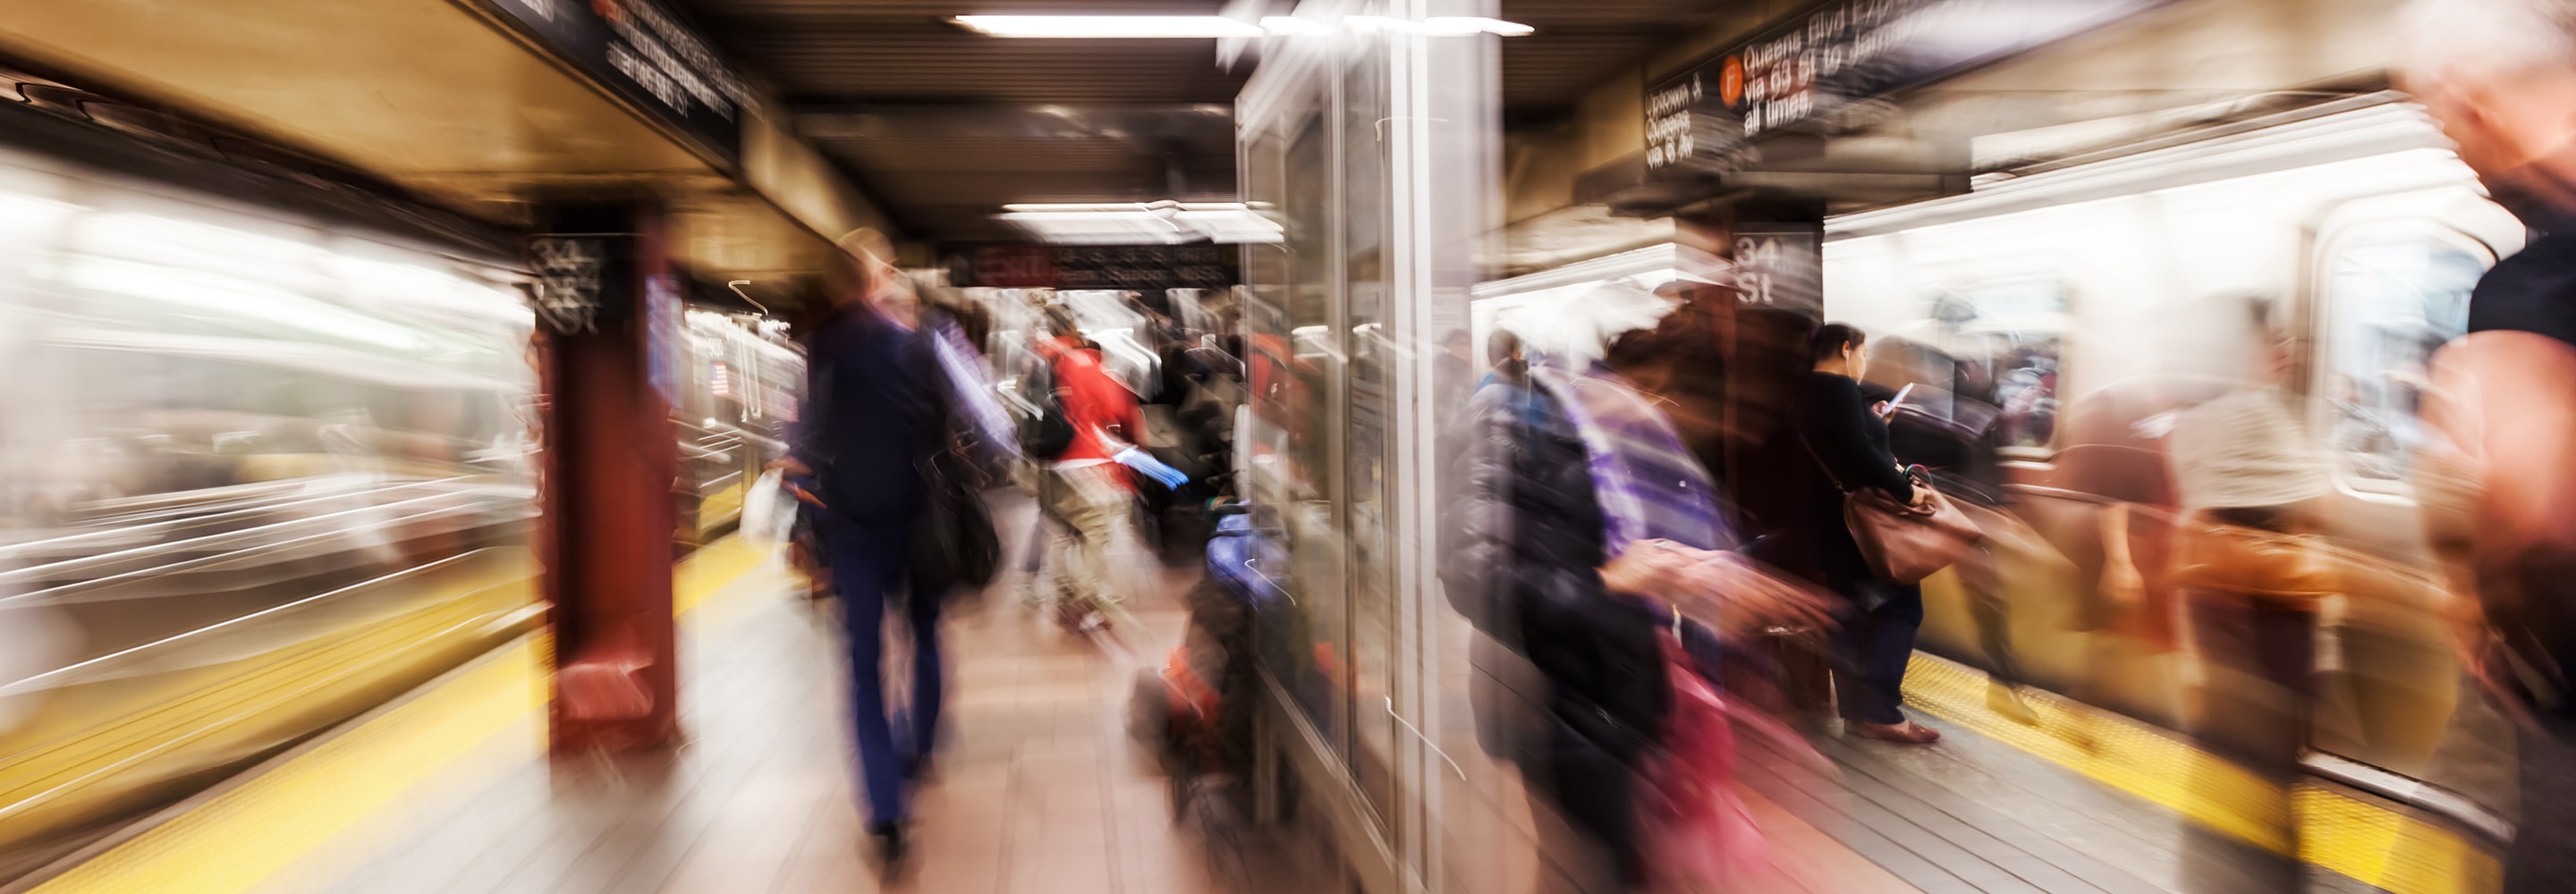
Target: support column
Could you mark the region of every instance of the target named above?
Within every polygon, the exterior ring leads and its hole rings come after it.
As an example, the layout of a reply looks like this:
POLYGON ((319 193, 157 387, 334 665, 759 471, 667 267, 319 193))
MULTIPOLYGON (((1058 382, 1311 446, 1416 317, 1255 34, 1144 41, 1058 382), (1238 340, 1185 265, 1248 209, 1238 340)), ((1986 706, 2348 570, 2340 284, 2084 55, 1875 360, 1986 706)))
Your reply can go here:
POLYGON ((675 516, 672 488, 679 471, 669 391, 679 308, 663 237, 664 211, 654 202, 568 202, 545 208, 530 253, 542 325, 537 347, 545 399, 541 537, 542 587, 552 609, 554 685, 550 708, 551 749, 556 755, 646 749, 668 742, 676 728, 676 640, 672 593, 675 516))

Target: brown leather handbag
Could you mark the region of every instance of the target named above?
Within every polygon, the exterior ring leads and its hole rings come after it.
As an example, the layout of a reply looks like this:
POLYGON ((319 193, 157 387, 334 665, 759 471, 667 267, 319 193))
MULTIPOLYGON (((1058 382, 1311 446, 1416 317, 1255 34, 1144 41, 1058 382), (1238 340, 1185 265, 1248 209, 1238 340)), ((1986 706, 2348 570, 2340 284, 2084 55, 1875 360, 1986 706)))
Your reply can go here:
POLYGON ((1845 493, 1844 520, 1861 552, 1879 578, 1901 584, 1914 584, 1957 562, 1983 534, 1961 509, 1927 482, 1917 480, 1916 485, 1925 490, 1927 498, 1921 507, 1910 505, 1872 487, 1845 493))
POLYGON ((2181 586, 2206 591, 2234 593, 2286 601, 2310 601, 2341 592, 2340 563, 2319 535, 2279 532, 2216 520, 2203 513, 2186 519, 2175 527, 2172 563, 2174 582, 2181 586))
POLYGON ((1957 562, 1984 535, 1970 518, 1922 476, 1913 476, 1914 484, 1928 495, 1922 506, 1915 506, 1872 487, 1856 490, 1846 487, 1808 443, 1808 452, 1835 487, 1844 492, 1844 520, 1853 539, 1876 578, 1900 584, 1915 584, 1957 562))

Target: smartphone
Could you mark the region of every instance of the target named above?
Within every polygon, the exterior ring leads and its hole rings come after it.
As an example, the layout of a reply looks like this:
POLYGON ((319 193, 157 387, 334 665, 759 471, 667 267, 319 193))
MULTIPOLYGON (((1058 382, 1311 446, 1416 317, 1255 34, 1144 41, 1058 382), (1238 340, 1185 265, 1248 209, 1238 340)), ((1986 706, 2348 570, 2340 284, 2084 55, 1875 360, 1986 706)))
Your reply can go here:
POLYGON ((1915 383, 1908 383, 1887 403, 1884 410, 1881 414, 1883 418, 1892 416, 1914 388, 1915 383))

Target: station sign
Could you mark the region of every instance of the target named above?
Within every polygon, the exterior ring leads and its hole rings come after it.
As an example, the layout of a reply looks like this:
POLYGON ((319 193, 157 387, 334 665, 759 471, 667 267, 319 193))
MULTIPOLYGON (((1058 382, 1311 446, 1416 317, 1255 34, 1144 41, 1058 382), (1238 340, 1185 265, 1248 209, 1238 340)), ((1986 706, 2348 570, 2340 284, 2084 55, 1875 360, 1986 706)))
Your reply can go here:
POLYGON ((1820 319, 1823 311, 1822 226, 1810 223, 1739 223, 1732 226, 1731 241, 1732 274, 1740 303, 1791 310, 1820 319))
POLYGON ((2171 0, 1833 0, 1769 27, 1747 41, 1648 88, 1645 104, 1647 142, 1646 165, 1650 178, 1740 171, 1762 161, 1762 144, 1767 136, 1851 118, 1869 108, 1869 101, 2120 19, 2171 0))
POLYGON ((1238 283, 1240 248, 1231 245, 1191 244, 1185 245, 1113 246, 985 246, 976 249, 951 270, 962 270, 967 285, 997 287, 1120 290, 1147 292, 1173 288, 1221 289, 1238 283))
POLYGON ((729 159, 740 158, 743 116, 749 93, 740 75, 711 49, 711 45, 658 0, 485 0, 558 55, 644 109, 729 159))

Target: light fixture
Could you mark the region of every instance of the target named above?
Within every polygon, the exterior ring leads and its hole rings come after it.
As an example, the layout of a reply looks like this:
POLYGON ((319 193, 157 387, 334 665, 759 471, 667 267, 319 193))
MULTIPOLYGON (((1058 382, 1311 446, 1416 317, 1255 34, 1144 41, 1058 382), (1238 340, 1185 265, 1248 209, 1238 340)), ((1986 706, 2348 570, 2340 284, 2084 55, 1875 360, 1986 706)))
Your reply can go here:
POLYGON ((1260 19, 1260 26, 1270 36, 1320 36, 1332 34, 1334 29, 1330 24, 1312 19, 1297 18, 1292 16, 1267 16, 1260 19))
POLYGON ((1260 25, 1220 16, 959 15, 952 19, 960 25, 986 35, 1015 38, 1082 38, 1105 39, 1239 38, 1262 37, 1265 32, 1260 25))
POLYGON ((1487 33, 1503 36, 1525 36, 1535 32, 1533 26, 1486 17, 1431 17, 1419 21, 1381 16, 1351 16, 1344 21, 1361 30, 1377 30, 1433 36, 1466 36, 1487 33))
MULTIPOLYGON (((951 21, 984 35, 1011 38, 1127 39, 1231 39, 1328 35, 1336 29, 1330 21, 1286 16, 1264 16, 1257 23, 1221 16, 1039 15, 956 15, 951 21)), ((1528 25, 1486 17, 1451 16, 1412 20, 1378 16, 1349 16, 1340 23, 1356 29, 1440 36, 1466 36, 1480 34, 1523 37, 1536 30, 1528 25)))
POLYGON ((1018 226, 1040 240, 1052 244, 1125 245, 1213 242, 1221 244, 1274 243, 1285 240, 1281 226, 1242 203, 1181 203, 1167 201, 1151 203, 1009 204, 996 218, 1018 226))

